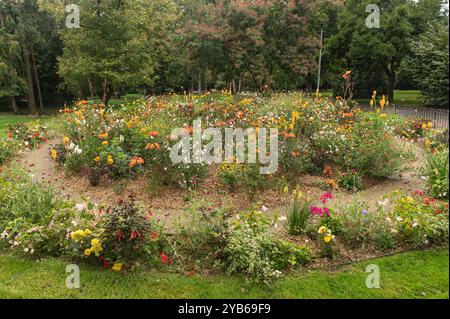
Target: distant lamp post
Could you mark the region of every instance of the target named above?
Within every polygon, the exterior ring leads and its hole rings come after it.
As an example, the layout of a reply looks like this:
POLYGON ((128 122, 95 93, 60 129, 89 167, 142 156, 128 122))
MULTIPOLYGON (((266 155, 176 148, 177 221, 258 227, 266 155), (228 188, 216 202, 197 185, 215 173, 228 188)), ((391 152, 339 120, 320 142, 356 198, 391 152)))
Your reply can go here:
POLYGON ((323 42, 323 28, 321 29, 320 38, 320 43, 319 60, 318 71, 317 84, 316 97, 319 98, 320 90, 321 71, 322 61, 323 42))

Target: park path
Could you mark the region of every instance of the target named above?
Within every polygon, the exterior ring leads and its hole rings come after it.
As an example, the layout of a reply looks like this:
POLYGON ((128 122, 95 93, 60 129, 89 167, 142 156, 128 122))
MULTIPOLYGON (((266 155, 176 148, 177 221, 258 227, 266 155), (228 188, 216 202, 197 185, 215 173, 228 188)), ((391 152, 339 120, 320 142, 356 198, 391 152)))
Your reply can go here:
POLYGON ((40 183, 50 183, 56 181, 56 168, 55 164, 50 155, 51 148, 57 144, 60 140, 54 139, 52 140, 48 140, 37 147, 38 148, 22 151, 18 156, 19 158, 17 162, 20 167, 28 171, 32 176, 33 182, 40 183))

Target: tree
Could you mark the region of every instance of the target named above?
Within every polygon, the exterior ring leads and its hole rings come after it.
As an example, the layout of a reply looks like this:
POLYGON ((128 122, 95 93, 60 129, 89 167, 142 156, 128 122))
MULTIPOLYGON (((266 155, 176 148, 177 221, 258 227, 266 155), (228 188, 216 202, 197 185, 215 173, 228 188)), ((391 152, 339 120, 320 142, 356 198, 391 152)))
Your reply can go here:
POLYGON ((422 92, 424 105, 431 107, 436 107, 449 108, 449 35, 448 24, 435 24, 430 26, 430 29, 417 40, 413 45, 412 55, 408 59, 406 64, 412 74, 414 80, 422 92))
POLYGON ((15 114, 19 114, 19 109, 16 102, 16 97, 25 91, 26 85, 24 81, 17 72, 18 67, 20 64, 20 45, 18 41, 14 36, 7 33, 4 24, 4 18, 0 13, 0 97, 8 97, 11 102, 11 107, 15 114))
POLYGON ((338 14, 338 32, 327 41, 327 51, 331 52, 334 58, 334 63, 340 65, 342 71, 350 68, 353 72, 353 78, 356 82, 355 89, 356 95, 369 96, 371 90, 383 91, 384 86, 389 100, 393 101, 398 71, 403 60, 411 53, 413 41, 425 30, 426 21, 438 17, 442 1, 436 0, 423 0, 416 2, 408 0, 348 0, 338 14), (367 28, 366 23, 366 7, 370 4, 376 4, 380 9, 380 28, 367 28))
MULTIPOLYGON (((93 93, 100 93, 103 104, 108 103, 115 90, 124 89, 141 85, 153 85, 158 79, 157 73, 162 63, 167 56, 174 23, 177 17, 176 8, 172 0, 81 0, 77 2, 80 7, 82 25, 80 29, 67 29, 63 25, 59 31, 65 48, 58 60, 59 73, 63 78, 67 88, 83 98, 86 87, 92 89, 93 93)), ((55 5, 52 0, 39 0, 42 9, 52 12, 59 20, 63 24, 65 17, 63 4, 55 5)))

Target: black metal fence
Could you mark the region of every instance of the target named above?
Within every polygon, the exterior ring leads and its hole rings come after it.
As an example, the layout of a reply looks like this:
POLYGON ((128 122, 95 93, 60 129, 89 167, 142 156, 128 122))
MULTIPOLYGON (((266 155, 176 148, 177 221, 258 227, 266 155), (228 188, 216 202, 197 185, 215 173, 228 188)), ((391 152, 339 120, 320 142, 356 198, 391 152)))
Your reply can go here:
POLYGON ((449 129, 449 110, 439 109, 435 109, 415 107, 391 106, 383 110, 384 113, 397 114, 405 117, 422 118, 432 121, 435 128, 449 129))

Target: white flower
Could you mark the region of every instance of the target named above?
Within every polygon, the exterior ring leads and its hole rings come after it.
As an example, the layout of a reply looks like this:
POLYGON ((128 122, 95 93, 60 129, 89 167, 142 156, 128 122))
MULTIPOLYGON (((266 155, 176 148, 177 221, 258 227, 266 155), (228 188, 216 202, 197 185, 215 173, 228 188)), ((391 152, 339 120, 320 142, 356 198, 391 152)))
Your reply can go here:
POLYGON ((283 217, 279 217, 278 220, 279 221, 286 221, 287 219, 287 217, 285 216, 281 216, 283 217))
POLYGON ((263 212, 268 212, 269 210, 267 207, 263 205, 261 209, 262 209, 263 212))
POLYGON ((378 205, 383 206, 381 207, 386 207, 389 203, 389 199, 385 199, 384 201, 378 201, 378 205))
POLYGON ((416 222, 415 221, 412 225, 413 228, 415 228, 419 226, 420 225, 416 222))
POLYGON ((391 228, 391 233, 396 234, 399 232, 397 230, 393 228, 392 230, 391 228))
POLYGON ((76 207, 76 210, 80 212, 84 211, 87 207, 87 204, 85 203, 81 204, 76 204, 75 209, 76 207))
POLYGON ((0 235, 0 238, 5 239, 8 237, 8 234, 5 229, 0 235))
POLYGON ((74 154, 80 155, 81 153, 82 155, 82 149, 80 149, 77 145, 74 150, 74 154))
POLYGON ((403 218, 399 216, 399 217, 396 218, 397 222, 402 222, 403 220, 403 218))

